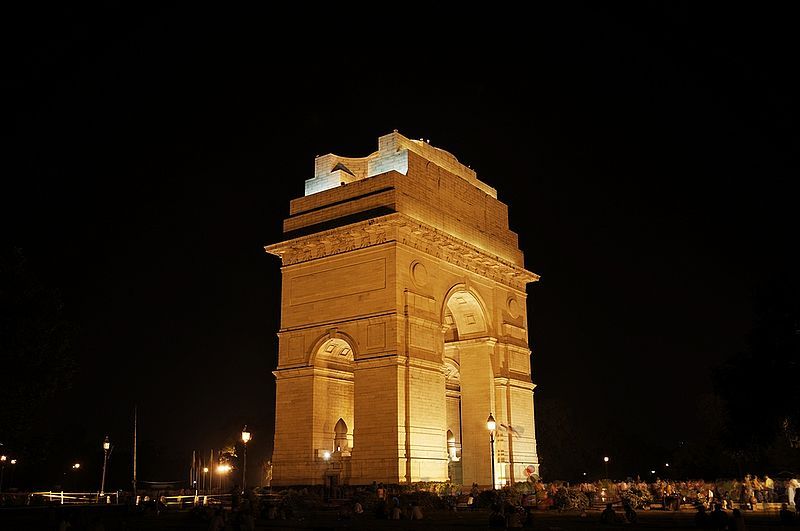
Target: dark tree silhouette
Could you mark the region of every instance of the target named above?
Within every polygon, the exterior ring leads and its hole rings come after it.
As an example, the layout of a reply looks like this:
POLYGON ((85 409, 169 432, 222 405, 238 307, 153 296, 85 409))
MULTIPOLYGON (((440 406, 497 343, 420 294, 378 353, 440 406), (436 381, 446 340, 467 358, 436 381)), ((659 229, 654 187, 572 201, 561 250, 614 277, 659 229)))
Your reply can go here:
POLYGON ((750 466, 754 463, 767 463, 767 467, 800 467, 800 287, 795 277, 788 275, 778 275, 759 291, 754 302, 755 321, 746 350, 727 361, 718 371, 717 382, 719 393, 727 403, 730 414, 730 431, 726 437, 730 451, 740 468, 750 466))
POLYGON ((75 364, 69 354, 69 341, 71 329, 62 317, 62 303, 57 292, 44 286, 27 268, 25 257, 19 248, 0 250, 0 358, 2 365, 0 388, 0 441, 10 449, 21 452, 30 445, 31 437, 31 426, 39 407, 69 385, 75 364))

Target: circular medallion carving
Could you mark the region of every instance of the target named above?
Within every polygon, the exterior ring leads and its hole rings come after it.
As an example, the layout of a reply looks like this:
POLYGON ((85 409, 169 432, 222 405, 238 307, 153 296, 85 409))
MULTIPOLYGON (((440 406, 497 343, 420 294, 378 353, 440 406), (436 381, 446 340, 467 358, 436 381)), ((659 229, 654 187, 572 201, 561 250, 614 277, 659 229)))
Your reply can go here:
POLYGON ((510 298, 507 303, 507 308, 510 315, 514 318, 518 318, 521 314, 521 308, 518 302, 515 298, 510 298))
POLYGON ((411 272, 412 278, 414 282, 417 286, 422 287, 426 285, 428 281, 428 273, 426 268, 423 263, 418 262, 414 262, 411 267, 411 272))

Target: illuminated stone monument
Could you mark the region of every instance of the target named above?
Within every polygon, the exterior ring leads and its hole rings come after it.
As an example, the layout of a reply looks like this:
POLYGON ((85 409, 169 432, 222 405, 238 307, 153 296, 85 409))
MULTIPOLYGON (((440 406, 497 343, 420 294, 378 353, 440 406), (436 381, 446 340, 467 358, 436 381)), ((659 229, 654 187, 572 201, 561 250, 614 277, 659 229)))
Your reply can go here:
POLYGON ((497 486, 525 480, 531 472, 538 473, 526 311, 526 284, 539 278, 525 269, 516 234, 509 229, 507 206, 498 200, 496 190, 478 180, 476 174, 447 152, 395 133, 380 137, 378 151, 364 158, 347 158, 329 154, 315 159, 315 177, 306 181, 305 196, 292 201, 283 228, 286 240, 265 248, 282 259, 282 307, 278 365, 275 371, 277 394, 272 485, 399 483, 450 480, 467 485, 497 486), (490 436, 486 423, 490 412, 497 421, 494 446, 495 476, 492 481, 490 436))

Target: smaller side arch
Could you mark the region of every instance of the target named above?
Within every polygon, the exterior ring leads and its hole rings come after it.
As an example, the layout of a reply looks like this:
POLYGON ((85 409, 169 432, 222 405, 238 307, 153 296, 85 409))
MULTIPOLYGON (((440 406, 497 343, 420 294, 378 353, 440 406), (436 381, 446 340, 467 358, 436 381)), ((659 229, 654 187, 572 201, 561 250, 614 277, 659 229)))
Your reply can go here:
POLYGON ((318 363, 325 362, 351 366, 357 355, 356 342, 354 338, 348 334, 343 333, 334 329, 320 336, 314 343, 310 351, 308 364, 315 367, 318 363))
POLYGON ((348 434, 348 428, 346 422, 340 417, 334 428, 334 451, 339 453, 349 451, 349 445, 347 436, 348 434))

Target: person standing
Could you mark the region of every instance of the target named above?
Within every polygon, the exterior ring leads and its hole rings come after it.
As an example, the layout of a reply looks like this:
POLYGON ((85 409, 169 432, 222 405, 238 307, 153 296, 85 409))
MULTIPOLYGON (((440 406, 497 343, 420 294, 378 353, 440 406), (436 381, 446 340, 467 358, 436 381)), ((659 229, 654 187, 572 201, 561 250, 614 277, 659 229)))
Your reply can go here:
POLYGON ((741 497, 742 507, 748 509, 752 509, 753 488, 751 477, 749 474, 746 474, 742 484, 741 497))
POLYGON ((594 483, 586 483, 586 495, 588 500, 588 504, 591 509, 594 505, 595 495, 596 490, 594 483))
POLYGON ((788 481, 787 486, 788 504, 792 507, 796 507, 795 502, 795 494, 798 487, 800 487, 800 482, 796 478, 792 478, 788 481))
POLYGON ((752 479, 752 488, 754 493, 755 501, 753 501, 754 506, 756 502, 764 502, 763 486, 758 477, 758 476, 754 475, 752 479))
POLYGON ((764 493, 767 503, 773 503, 774 484, 774 480, 767 475, 765 475, 763 485, 764 489, 764 493))

